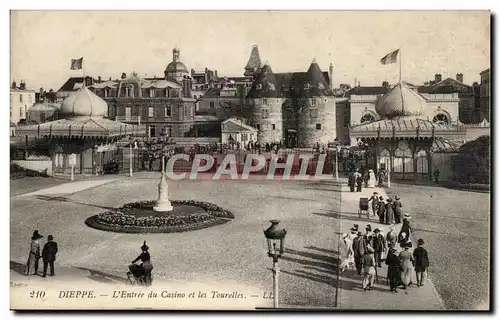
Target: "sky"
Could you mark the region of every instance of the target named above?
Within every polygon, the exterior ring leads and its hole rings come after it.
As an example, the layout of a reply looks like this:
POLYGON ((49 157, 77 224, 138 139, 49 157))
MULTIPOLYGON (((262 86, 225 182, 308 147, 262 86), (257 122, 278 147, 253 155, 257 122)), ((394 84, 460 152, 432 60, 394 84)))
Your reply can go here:
POLYGON ((253 45, 258 45, 262 62, 268 61, 274 72, 306 71, 314 58, 325 72, 331 62, 334 66, 333 79, 336 88, 342 83, 354 84, 355 78, 363 86, 378 86, 384 81, 397 82, 399 77, 399 63, 385 66, 380 63, 381 57, 400 47, 402 79, 410 83, 419 84, 434 78, 434 74, 439 73, 445 78, 464 73, 464 83, 480 82, 479 73, 490 67, 490 13, 486 11, 249 11, 11 11, 11 81, 24 80, 30 89, 59 89, 70 76, 82 76, 82 71, 70 71, 71 58, 84 58, 85 74, 105 79, 121 77, 122 71, 130 75, 134 70, 139 76, 162 77, 167 64, 172 61, 172 50, 176 45, 180 50, 180 61, 200 72, 206 68, 218 71, 219 76, 242 76, 253 45))

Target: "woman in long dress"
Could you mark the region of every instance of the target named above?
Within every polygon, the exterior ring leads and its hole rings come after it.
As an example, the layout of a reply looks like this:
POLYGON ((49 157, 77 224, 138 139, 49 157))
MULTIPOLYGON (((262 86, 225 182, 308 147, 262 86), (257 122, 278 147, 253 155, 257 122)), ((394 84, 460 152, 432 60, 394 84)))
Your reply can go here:
POLYGON ((369 171, 369 173, 368 188, 374 188, 376 185, 376 177, 374 172, 371 168, 369 171))
POLYGON ((27 275, 33 275, 37 274, 40 256, 40 248, 39 239, 44 238, 42 237, 44 236, 39 234, 38 230, 35 230, 32 237, 31 236, 31 241, 29 255, 25 271, 26 276, 27 275))
POLYGON ((340 267, 342 272, 349 268, 349 264, 352 259, 353 262, 353 256, 352 241, 347 234, 343 233, 343 238, 340 243, 339 248, 339 254, 341 262, 340 267))

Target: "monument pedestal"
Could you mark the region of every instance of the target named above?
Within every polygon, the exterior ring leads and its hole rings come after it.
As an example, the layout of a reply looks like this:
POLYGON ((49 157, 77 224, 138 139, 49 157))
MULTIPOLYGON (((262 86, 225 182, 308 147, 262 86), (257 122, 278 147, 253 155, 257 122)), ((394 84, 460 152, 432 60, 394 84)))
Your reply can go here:
POLYGON ((168 198, 168 186, 164 175, 162 172, 162 176, 160 182, 158 186, 158 197, 155 208, 154 206, 152 210, 159 212, 168 212, 173 210, 173 208, 168 198))

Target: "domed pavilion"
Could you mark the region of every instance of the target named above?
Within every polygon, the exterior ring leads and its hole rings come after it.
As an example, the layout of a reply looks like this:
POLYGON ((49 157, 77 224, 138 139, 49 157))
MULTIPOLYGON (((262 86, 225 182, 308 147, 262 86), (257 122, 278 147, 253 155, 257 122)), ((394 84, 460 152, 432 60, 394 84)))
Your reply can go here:
POLYGON ((439 160, 433 156, 433 152, 456 150, 459 141, 464 141, 466 129, 459 125, 452 125, 442 122, 433 122, 423 116, 426 105, 424 98, 417 92, 403 83, 397 85, 377 101, 375 109, 379 116, 378 120, 350 127, 350 137, 364 143, 368 148, 370 156, 369 163, 378 170, 384 167, 390 171, 391 179, 406 180, 427 180, 431 178, 432 170, 439 160))
POLYGON ((17 127, 16 136, 24 136, 26 141, 34 139, 39 143, 50 146, 49 154, 56 169, 65 172, 71 169, 70 162, 70 154, 76 155, 75 173, 95 173, 98 166, 102 166, 106 159, 110 159, 116 151, 116 142, 127 136, 131 137, 135 135, 144 134, 144 130, 140 130, 138 126, 110 120, 105 118, 108 108, 107 103, 84 86, 64 100, 59 111, 59 120, 33 125, 17 127))

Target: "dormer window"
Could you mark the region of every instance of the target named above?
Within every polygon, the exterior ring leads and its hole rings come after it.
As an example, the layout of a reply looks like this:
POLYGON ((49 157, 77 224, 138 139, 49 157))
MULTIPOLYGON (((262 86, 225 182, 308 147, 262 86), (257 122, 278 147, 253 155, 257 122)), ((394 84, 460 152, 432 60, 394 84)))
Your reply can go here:
POLYGON ((171 107, 169 106, 165 106, 165 112, 164 110, 165 116, 166 117, 170 117, 171 115, 171 107))
POLYGON ((131 91, 130 87, 125 87, 125 97, 130 97, 131 91))
POLYGON ((310 100, 311 106, 316 106, 316 99, 315 98, 311 98, 311 102, 310 100))
POLYGON ((105 88, 104 91, 104 96, 105 98, 109 97, 110 93, 109 95, 110 91, 109 93, 109 88, 105 88))
POLYGON ((150 88, 149 90, 149 94, 150 98, 154 98, 155 96, 155 90, 154 88, 150 88))

